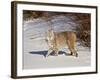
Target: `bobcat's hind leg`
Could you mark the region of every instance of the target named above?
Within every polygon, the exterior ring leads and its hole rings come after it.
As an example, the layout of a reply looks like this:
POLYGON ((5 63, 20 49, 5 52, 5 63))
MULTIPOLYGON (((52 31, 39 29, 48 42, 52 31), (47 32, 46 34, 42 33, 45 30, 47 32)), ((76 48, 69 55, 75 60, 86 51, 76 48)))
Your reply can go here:
POLYGON ((67 44, 70 52, 70 55, 73 55, 73 52, 71 44, 69 40, 67 40, 67 44))
POLYGON ((74 41, 72 42, 68 40, 67 42, 68 46, 69 49, 71 53, 70 54, 75 56, 78 57, 78 54, 75 48, 75 42, 74 41))
POLYGON ((74 49, 72 49, 72 52, 71 52, 73 56, 78 57, 78 54, 76 50, 74 49))

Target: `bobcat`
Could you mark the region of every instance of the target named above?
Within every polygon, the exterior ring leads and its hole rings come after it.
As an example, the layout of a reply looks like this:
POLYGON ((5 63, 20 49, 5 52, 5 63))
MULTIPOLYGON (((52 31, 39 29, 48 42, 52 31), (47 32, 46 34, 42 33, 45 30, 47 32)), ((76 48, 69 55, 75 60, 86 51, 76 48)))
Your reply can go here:
POLYGON ((61 48, 65 48, 68 44, 68 47, 71 53, 71 55, 75 55, 77 58, 78 55, 76 49, 76 36, 75 32, 66 31, 62 32, 53 32, 53 30, 48 30, 46 33, 46 38, 45 39, 49 47, 48 54, 47 52, 46 57, 49 56, 52 51, 54 51, 55 55, 58 55, 60 47, 61 48))

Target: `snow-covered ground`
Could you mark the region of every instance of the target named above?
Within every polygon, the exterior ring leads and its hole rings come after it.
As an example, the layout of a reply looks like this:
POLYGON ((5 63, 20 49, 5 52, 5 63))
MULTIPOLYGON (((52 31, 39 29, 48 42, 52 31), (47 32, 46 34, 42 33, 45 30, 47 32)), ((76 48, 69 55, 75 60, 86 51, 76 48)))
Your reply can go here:
MULTIPOLYGON (((46 22, 44 20, 40 19, 35 19, 37 20, 32 20, 26 21, 24 22, 23 27, 24 28, 23 31, 24 36, 23 41, 23 69, 29 69, 46 68, 52 68, 69 67, 76 67, 89 66, 91 65, 90 61, 91 63, 91 53, 89 48, 81 46, 79 42, 77 42, 77 47, 78 57, 73 56, 69 55, 70 53, 67 47, 65 50, 65 48, 61 50, 59 54, 58 56, 50 55, 49 57, 45 58, 45 56, 48 50, 48 47, 44 39, 44 32, 48 29, 47 26, 46 22), (62 52, 61 51, 65 51, 68 52, 66 55, 62 52)), ((66 22, 62 22, 62 16, 59 17, 55 19, 55 18, 51 21, 57 22, 52 25, 57 26, 53 29, 55 29, 55 31, 62 30, 60 29, 65 30, 65 29, 69 31, 73 29, 72 25, 69 25, 69 23, 66 28, 64 25, 68 24, 66 22), (62 27, 63 24, 64 27, 62 27)), ((69 20, 71 24, 75 25, 75 23, 70 21, 71 20, 69 20)), ((63 16, 64 21, 68 19, 67 18, 63 16)))

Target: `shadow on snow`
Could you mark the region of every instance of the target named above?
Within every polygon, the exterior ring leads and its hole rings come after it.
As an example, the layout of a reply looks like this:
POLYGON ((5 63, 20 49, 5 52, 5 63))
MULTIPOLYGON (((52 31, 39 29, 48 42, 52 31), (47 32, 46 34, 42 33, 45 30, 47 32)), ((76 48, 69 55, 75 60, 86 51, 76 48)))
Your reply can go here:
MULTIPOLYGON (((43 55, 45 57, 48 51, 32 51, 28 53, 31 53, 29 54, 38 55, 43 55)), ((59 51, 58 55, 66 54, 64 55, 69 56, 72 54, 66 53, 63 51, 59 51)), ((51 56, 55 56, 55 54, 53 50, 50 54, 51 56)))

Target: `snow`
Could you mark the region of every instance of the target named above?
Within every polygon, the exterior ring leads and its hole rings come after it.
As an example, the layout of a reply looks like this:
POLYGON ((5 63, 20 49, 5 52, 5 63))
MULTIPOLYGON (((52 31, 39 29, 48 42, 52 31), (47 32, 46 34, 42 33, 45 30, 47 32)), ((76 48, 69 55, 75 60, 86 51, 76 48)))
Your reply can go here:
MULTIPOLYGON (((91 64, 91 52, 89 48, 81 46, 79 42, 77 42, 77 47, 78 57, 72 56, 71 56, 69 51, 68 48, 61 49, 61 50, 58 56, 51 55, 45 58, 45 56, 48 50, 48 47, 46 41, 44 39, 44 34, 47 29, 48 29, 47 26, 48 25, 43 19, 39 18, 39 19, 30 20, 28 21, 24 21, 23 26, 24 29, 23 30, 24 35, 23 42, 24 40, 23 47, 23 69, 37 69, 41 68, 39 69, 46 68, 53 68, 70 67, 77 67, 90 66, 91 64), (66 52, 67 52, 67 54, 63 53, 66 52), (64 52, 61 52, 62 51, 64 52)), ((63 31, 71 31, 73 30, 73 26, 71 26, 76 24, 72 21, 72 23, 70 19, 68 16, 68 20, 67 17, 61 16, 56 17, 58 16, 52 18, 53 20, 51 21, 57 22, 53 24, 54 26, 54 30, 57 31, 61 30, 61 31, 65 30, 63 31), (66 21, 70 21, 71 25, 67 23, 62 22, 65 20, 66 21), (67 26, 67 27, 65 26, 66 24, 67 26)))

